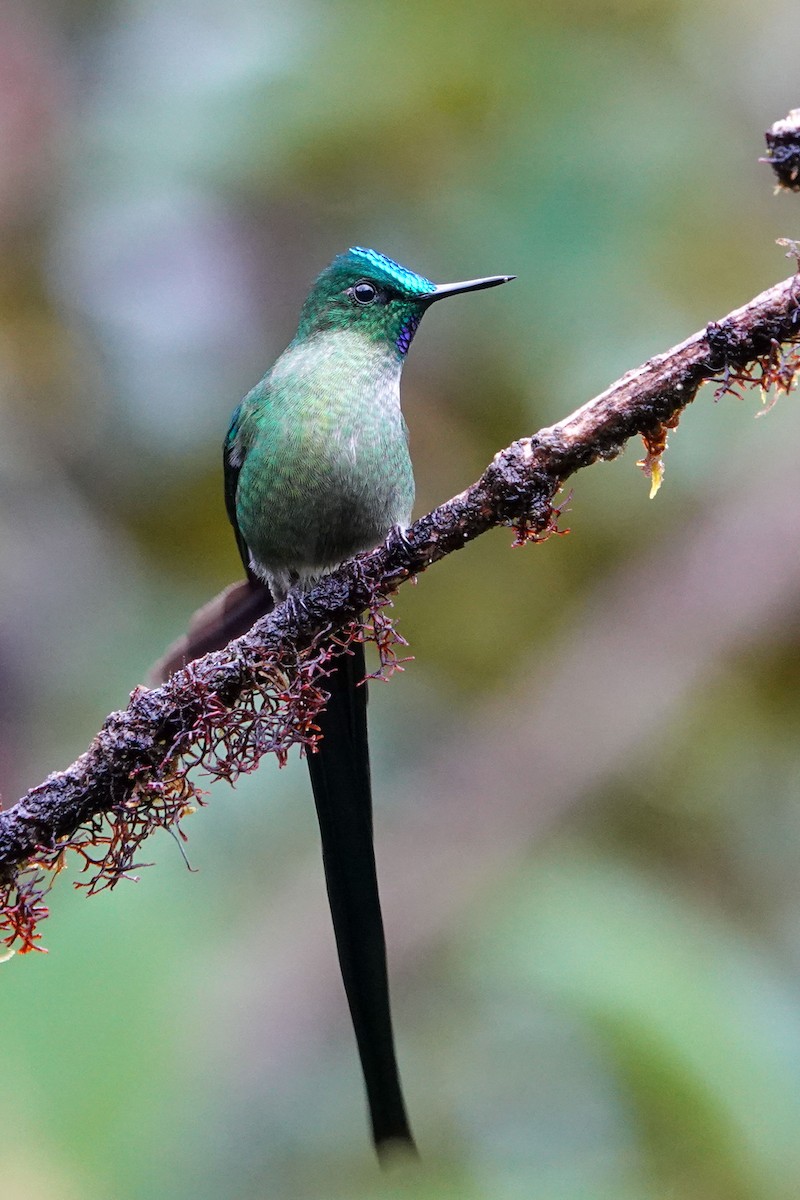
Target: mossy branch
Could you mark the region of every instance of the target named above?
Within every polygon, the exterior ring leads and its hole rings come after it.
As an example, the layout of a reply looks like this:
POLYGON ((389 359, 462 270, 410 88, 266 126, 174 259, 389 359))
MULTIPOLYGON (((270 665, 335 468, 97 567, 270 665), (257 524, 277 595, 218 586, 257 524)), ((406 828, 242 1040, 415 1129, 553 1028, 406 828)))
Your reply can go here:
POLYGON ((346 564, 319 583, 300 606, 283 605, 226 648, 195 661, 157 689, 136 688, 126 709, 110 715, 86 752, 65 770, 51 775, 0 816, 0 941, 25 951, 37 948, 37 923, 47 912, 43 899, 70 849, 82 859, 87 890, 102 890, 135 871, 141 842, 157 827, 184 837, 180 822, 202 799, 196 776, 234 779, 272 752, 283 762, 293 744, 314 752, 316 714, 325 701, 325 674, 332 635, 344 647, 362 637, 377 642, 384 672, 396 667, 399 639, 385 610, 399 586, 494 526, 514 527, 517 544, 542 541, 558 530, 558 493, 573 474, 597 461, 613 459, 630 439, 640 435, 647 450, 642 464, 657 491, 666 436, 704 382, 715 380, 714 398, 752 387, 789 393, 800 366, 800 276, 793 275, 664 354, 652 358, 560 422, 501 450, 474 485, 419 519, 404 538, 391 536, 385 545, 346 564), (372 615, 367 626, 360 621, 365 609, 372 615))

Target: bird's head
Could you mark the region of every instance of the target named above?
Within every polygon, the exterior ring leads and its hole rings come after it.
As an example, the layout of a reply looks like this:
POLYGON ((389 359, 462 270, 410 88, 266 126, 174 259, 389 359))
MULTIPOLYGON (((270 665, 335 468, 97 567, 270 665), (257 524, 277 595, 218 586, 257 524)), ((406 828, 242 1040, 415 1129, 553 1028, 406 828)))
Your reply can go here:
POLYGON ((447 296, 495 286, 511 280, 514 276, 495 276, 449 284, 437 285, 374 250, 355 247, 337 257, 318 277, 302 309, 298 336, 307 337, 317 332, 345 329, 357 330, 376 342, 392 344, 401 358, 406 354, 419 322, 430 304, 447 296))

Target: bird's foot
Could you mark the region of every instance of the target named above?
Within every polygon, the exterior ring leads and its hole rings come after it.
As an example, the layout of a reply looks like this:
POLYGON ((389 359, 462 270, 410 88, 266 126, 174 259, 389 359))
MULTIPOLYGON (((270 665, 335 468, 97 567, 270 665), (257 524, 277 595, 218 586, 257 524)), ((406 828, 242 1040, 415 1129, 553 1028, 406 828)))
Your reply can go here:
POLYGON ((308 608, 305 602, 302 590, 295 585, 288 593, 285 601, 288 613, 294 621, 299 621, 308 615, 308 608))
POLYGON ((401 547, 407 551, 413 550, 413 541, 409 534, 409 529, 399 524, 393 524, 390 528, 385 540, 384 544, 389 552, 397 547, 401 547))

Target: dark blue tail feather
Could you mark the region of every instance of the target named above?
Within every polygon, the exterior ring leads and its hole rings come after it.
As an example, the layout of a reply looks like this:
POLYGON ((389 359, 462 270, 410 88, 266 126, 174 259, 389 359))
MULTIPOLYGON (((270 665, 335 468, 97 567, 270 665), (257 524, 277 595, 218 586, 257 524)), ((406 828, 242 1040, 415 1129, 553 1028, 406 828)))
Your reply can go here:
POLYGON ((374 857, 371 789, 367 726, 367 691, 363 645, 355 642, 352 653, 340 653, 333 661, 333 672, 322 683, 331 696, 318 721, 322 735, 318 750, 307 757, 320 827, 325 875, 340 965, 362 1065, 375 1144, 379 1154, 394 1142, 414 1150, 397 1068, 390 1011, 385 943, 374 857))

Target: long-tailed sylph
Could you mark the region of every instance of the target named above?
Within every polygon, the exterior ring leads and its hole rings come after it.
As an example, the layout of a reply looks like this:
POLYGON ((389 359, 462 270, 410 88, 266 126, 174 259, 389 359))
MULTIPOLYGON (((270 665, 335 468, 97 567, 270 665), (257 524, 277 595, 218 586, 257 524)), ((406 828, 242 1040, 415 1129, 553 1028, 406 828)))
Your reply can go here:
MULTIPOLYGON (((303 305, 296 337, 234 412, 224 445, 225 500, 247 577, 201 611, 190 630, 159 665, 162 675, 244 632, 255 619, 291 595, 298 597, 325 573, 353 555, 379 545, 391 531, 407 529, 414 497, 414 482, 400 397, 400 377, 409 345, 428 306, 445 297, 499 285, 514 277, 503 275, 438 286, 372 249, 354 248, 339 256, 320 274, 303 305)), ((321 683, 330 696, 318 719, 320 738, 308 761, 321 834, 324 868, 340 965, 362 1065, 375 1145, 380 1153, 394 1142, 413 1146, 396 1063, 389 1000, 385 944, 375 867, 363 644, 358 642, 332 660, 333 671, 321 683)))

